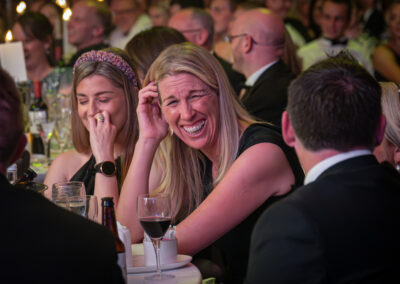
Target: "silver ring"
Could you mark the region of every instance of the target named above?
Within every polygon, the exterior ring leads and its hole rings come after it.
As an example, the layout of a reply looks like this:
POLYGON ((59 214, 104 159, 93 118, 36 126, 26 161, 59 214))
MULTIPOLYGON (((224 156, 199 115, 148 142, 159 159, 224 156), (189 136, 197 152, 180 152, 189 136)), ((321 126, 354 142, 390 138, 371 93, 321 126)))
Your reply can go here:
POLYGON ((95 115, 95 120, 96 118, 97 122, 104 122, 104 116, 100 113, 99 113, 95 115))

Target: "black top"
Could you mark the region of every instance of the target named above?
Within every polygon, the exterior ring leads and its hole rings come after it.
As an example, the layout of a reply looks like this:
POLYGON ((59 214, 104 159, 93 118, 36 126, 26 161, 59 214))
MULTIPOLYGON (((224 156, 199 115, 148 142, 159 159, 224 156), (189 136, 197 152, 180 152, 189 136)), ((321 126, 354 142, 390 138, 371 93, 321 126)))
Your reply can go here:
MULTIPOLYGON (((219 250, 222 256, 223 263, 218 263, 225 267, 225 279, 224 283, 243 283, 246 271, 249 254, 250 237, 253 228, 258 218, 265 209, 275 202, 285 197, 288 194, 280 196, 272 196, 268 199, 242 222, 214 243, 213 246, 219 250)), ((241 137, 237 157, 238 157, 247 149, 254 145, 261 143, 271 143, 280 147, 284 153, 291 167, 295 177, 295 183, 291 188, 295 188, 303 184, 304 174, 293 149, 288 147, 284 142, 278 128, 274 126, 266 124, 253 124, 246 129, 241 137)), ((210 161, 207 165, 207 171, 204 181, 208 188, 212 185, 212 165, 210 161)), ((200 251, 200 257, 209 257, 202 255, 200 251)), ((229 211, 225 213, 229 216, 229 211)), ((213 262, 218 262, 214 258, 213 262)), ((210 248, 205 249, 210 251, 210 248)))
MULTIPOLYGON (((374 70, 376 80, 378 81, 385 82, 390 81, 381 74, 378 71, 374 70)), ((400 56, 395 52, 388 46, 386 47, 389 48, 393 54, 395 58, 395 61, 398 66, 400 66, 400 56)))
MULTIPOLYGON (((94 195, 95 179, 96 171, 93 167, 97 164, 96 163, 94 156, 92 155, 88 161, 76 172, 70 180, 71 181, 80 181, 84 182, 87 196, 88 195, 94 195)), ((120 193, 121 187, 121 161, 119 157, 115 160, 116 168, 116 173, 118 185, 118 190, 120 193)))

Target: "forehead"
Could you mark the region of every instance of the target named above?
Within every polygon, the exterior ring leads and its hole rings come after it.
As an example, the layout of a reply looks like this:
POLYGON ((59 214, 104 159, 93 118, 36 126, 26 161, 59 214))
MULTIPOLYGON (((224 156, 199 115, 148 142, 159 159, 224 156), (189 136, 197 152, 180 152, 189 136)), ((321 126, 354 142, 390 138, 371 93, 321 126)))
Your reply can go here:
POLYGON ((228 0, 213 0, 210 5, 210 8, 230 8, 230 1, 228 0))
POLYGON ((185 73, 182 73, 174 75, 168 76, 162 79, 158 84, 158 86, 161 98, 165 98, 172 95, 189 93, 192 91, 204 90, 210 88, 204 82, 197 77, 191 74, 185 73))
POLYGON ((327 1, 323 4, 322 9, 322 13, 325 15, 327 15, 339 17, 347 17, 348 7, 349 6, 344 3, 336 3, 329 1, 327 1))
POLYGON ((191 26, 195 24, 195 21, 192 19, 191 14, 189 11, 183 11, 175 14, 171 19, 169 25, 170 26, 178 30, 183 29, 187 29, 189 24, 191 26))

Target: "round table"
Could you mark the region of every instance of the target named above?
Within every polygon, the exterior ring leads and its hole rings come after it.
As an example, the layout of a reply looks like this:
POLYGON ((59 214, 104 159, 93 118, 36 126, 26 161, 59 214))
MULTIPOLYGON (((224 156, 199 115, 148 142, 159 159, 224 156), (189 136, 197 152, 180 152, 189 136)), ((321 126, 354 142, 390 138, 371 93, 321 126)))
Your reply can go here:
MULTIPOLYGON (((168 281, 162 282, 165 284, 171 283, 176 284, 198 284, 202 282, 202 277, 200 272, 197 267, 190 263, 189 263, 184 266, 174 269, 164 270, 161 272, 168 274, 174 275, 176 277, 168 281)), ((128 273, 127 277, 128 279, 127 283, 131 284, 151 283, 144 280, 144 277, 155 273, 155 271, 150 272, 138 273, 128 273)), ((135 255, 143 255, 143 244, 132 244, 132 253, 135 257, 135 255)))

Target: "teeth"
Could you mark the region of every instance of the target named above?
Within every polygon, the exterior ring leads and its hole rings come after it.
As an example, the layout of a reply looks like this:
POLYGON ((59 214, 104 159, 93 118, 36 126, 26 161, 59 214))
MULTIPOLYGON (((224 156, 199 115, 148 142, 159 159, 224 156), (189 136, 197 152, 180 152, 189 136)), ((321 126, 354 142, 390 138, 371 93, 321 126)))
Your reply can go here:
POLYGON ((197 132, 202 129, 205 123, 205 121, 202 121, 201 123, 195 126, 191 127, 183 127, 185 131, 189 133, 190 134, 195 134, 193 133, 197 132))

